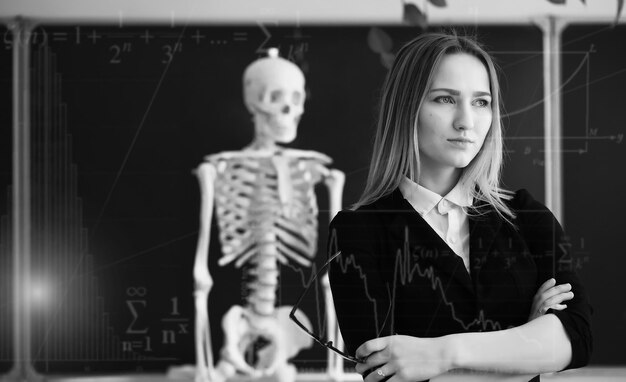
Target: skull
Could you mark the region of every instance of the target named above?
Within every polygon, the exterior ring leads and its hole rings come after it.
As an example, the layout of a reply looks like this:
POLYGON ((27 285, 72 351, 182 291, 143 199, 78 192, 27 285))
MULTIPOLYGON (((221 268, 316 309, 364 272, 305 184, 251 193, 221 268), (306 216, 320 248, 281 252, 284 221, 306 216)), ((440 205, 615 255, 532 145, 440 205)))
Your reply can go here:
POLYGON ((271 48, 268 52, 268 57, 262 58, 255 61, 246 68, 243 79, 245 104, 250 112, 254 115, 256 134, 261 134, 266 139, 281 143, 289 143, 295 139, 297 132, 297 126, 304 110, 305 92, 304 88, 305 82, 304 76, 298 66, 287 60, 279 57, 277 48, 271 48))

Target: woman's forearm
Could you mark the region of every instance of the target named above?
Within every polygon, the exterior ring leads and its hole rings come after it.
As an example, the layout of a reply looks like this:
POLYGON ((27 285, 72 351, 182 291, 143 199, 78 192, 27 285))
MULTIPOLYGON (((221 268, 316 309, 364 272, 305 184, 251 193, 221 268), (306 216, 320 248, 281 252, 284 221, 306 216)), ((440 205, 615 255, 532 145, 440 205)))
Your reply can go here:
POLYGON ((467 382, 528 382, 539 373, 522 374, 498 373, 461 370, 457 370, 455 371, 451 371, 437 376, 430 379, 430 382, 460 382, 458 381, 467 382))
POLYGON ((518 327, 499 331, 480 333, 461 333, 448 336, 452 347, 452 361, 454 370, 458 368, 503 373, 541 373, 559 371, 565 368, 571 362, 572 352, 570 341, 560 320, 554 314, 547 314, 518 327))

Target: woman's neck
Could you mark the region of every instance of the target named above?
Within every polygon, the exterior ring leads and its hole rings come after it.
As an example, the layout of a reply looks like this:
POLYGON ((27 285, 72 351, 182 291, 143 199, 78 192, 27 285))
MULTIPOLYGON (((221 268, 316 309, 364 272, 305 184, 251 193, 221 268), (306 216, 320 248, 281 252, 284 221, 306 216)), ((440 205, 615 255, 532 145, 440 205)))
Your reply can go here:
POLYGON ((435 171, 428 171, 421 170, 419 176, 419 184, 424 187, 442 196, 447 195, 457 184, 463 169, 453 168, 443 169, 435 171))

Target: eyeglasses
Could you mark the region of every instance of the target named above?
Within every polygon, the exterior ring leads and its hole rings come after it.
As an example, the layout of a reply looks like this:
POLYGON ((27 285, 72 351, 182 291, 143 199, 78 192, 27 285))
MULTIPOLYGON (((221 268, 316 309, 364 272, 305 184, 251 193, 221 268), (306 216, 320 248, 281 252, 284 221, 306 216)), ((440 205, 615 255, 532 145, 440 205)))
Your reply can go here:
POLYGON ((313 279, 310 281, 292 309, 289 315, 290 319, 319 344, 336 353, 344 359, 357 363, 363 362, 364 360, 348 354, 332 345, 334 341, 325 341, 309 329, 297 319, 295 313, 304 297, 310 288, 322 273, 326 270, 333 260, 341 254, 341 251, 339 251, 331 257, 315 275, 313 279))

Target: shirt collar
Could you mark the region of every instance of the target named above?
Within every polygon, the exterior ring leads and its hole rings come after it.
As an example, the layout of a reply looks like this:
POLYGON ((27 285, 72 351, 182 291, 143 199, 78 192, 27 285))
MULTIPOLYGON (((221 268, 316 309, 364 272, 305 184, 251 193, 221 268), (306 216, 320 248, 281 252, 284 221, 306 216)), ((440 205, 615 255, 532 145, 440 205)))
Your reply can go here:
POLYGON ((473 201, 471 195, 467 192, 467 188, 459 181, 455 186, 444 198, 449 201, 461 207, 468 207, 472 205, 473 201))
MULTIPOLYGON (((454 188, 444 197, 412 181, 405 176, 402 180, 399 186, 401 192, 404 198, 414 207, 416 211, 422 215, 427 214, 435 207, 439 205, 440 214, 442 209, 446 203, 439 203, 444 199, 460 207, 468 207, 472 205, 472 199, 460 182, 456 184, 454 188)), ((446 212, 450 209, 447 207, 446 212)))

